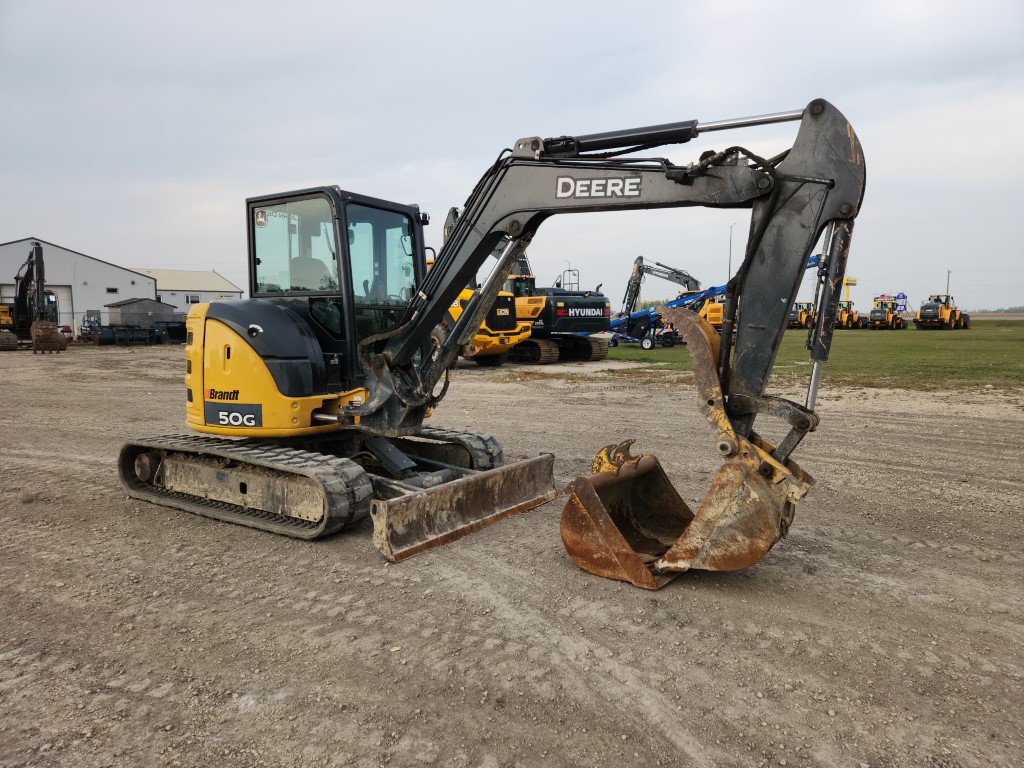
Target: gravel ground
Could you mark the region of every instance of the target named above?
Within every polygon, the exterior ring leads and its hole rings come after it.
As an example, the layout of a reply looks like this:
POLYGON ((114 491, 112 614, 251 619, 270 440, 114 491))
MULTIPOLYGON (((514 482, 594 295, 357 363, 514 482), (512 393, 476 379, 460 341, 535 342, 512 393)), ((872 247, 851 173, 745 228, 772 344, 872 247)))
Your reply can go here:
MULTIPOLYGON (((4 415, 0 435, 0 766, 663 766, 1010 766, 1024 763, 1022 668, 1022 542, 1024 389, 919 393, 822 387, 821 424, 795 455, 818 480, 785 539, 757 566, 737 574, 689 573, 655 593, 592 577, 575 567, 562 550, 557 525, 564 498, 399 565, 387 565, 371 545, 368 525, 315 543, 295 541, 128 499, 115 475, 115 455, 125 438, 183 431, 181 348, 82 348, 56 356, 0 354, 4 415)), ((578 365, 537 376, 532 368, 460 368, 434 422, 492 432, 511 455, 553 451, 559 487, 585 472, 599 447, 629 436, 658 457, 686 500, 697 503, 717 465, 712 437, 685 376, 612 373, 603 365, 578 365)))

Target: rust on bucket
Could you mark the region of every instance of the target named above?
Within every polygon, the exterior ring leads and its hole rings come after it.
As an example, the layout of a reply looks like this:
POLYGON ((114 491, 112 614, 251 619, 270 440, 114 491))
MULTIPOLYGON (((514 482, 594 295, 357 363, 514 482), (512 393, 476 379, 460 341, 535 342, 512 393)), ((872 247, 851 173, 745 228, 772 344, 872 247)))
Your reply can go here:
POLYGON ((678 574, 691 569, 740 570, 757 563, 788 530, 797 502, 806 494, 814 480, 789 459, 781 463, 771 456, 776 447, 752 432, 748 440, 735 432, 727 413, 715 366, 716 332, 704 321, 689 310, 667 310, 664 318, 680 330, 692 357, 700 406, 715 432, 716 449, 723 461, 700 507, 694 513, 672 485, 657 458, 653 454, 631 455, 632 440, 607 446, 596 456, 590 476, 578 478, 566 488, 569 496, 561 518, 561 536, 568 555, 584 570, 608 578, 626 581, 643 588, 658 589, 678 574))

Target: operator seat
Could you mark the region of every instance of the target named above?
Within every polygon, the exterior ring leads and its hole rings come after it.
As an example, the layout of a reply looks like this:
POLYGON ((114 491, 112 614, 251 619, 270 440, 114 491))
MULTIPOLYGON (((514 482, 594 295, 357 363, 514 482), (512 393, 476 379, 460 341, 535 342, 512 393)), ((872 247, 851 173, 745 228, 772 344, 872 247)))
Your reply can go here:
POLYGON ((291 290, 324 290, 337 287, 336 281, 325 264, 318 259, 307 256, 302 256, 291 259, 290 266, 291 290))

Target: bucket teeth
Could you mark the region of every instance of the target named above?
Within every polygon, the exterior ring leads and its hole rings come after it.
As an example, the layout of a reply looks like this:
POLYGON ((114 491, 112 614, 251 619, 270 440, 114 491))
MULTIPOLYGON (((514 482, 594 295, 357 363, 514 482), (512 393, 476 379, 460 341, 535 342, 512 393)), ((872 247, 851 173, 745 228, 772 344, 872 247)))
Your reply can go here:
POLYGON ((618 472, 624 465, 637 463, 643 457, 634 457, 630 451, 631 446, 635 443, 635 439, 628 439, 620 443, 611 444, 601 449, 593 461, 591 471, 593 475, 610 472, 618 472))

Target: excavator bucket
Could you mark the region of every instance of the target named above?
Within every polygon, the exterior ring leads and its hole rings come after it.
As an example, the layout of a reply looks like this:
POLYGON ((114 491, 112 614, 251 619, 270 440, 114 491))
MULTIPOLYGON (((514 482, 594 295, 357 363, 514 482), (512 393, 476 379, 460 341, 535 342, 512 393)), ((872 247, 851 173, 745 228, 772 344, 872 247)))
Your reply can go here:
POLYGON ((59 352, 67 348, 67 340, 58 332, 56 322, 43 320, 35 320, 30 327, 33 352, 59 352))
POLYGON ((512 515, 526 511, 554 499, 558 492, 554 489, 552 453, 542 455, 473 474, 423 490, 405 493, 389 499, 373 499, 371 509, 374 545, 389 561, 396 562, 462 537, 512 515))
POLYGON ((677 540, 695 516, 669 481, 656 457, 650 454, 634 457, 628 453, 633 440, 627 440, 623 444, 605 447, 595 460, 596 474, 578 479, 565 488, 569 495, 561 520, 561 536, 567 552, 583 569, 600 576, 629 582, 648 589, 658 589, 674 577, 652 572, 650 567, 677 540))
POLYGON ((687 569, 740 570, 757 563, 787 531, 793 517, 796 502, 806 494, 814 480, 791 461, 780 463, 770 455, 776 448, 752 432, 749 441, 735 432, 727 415, 714 362, 717 355, 717 332, 705 321, 686 309, 658 310, 682 334, 694 363, 694 373, 703 411, 718 433, 717 447, 724 460, 696 513, 683 501, 653 454, 631 455, 632 440, 603 448, 594 461, 591 476, 578 478, 566 488, 569 496, 561 518, 561 536, 568 555, 584 570, 608 578, 626 581, 643 588, 657 589, 687 569))

